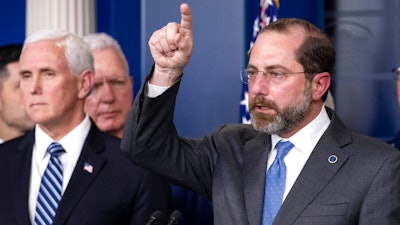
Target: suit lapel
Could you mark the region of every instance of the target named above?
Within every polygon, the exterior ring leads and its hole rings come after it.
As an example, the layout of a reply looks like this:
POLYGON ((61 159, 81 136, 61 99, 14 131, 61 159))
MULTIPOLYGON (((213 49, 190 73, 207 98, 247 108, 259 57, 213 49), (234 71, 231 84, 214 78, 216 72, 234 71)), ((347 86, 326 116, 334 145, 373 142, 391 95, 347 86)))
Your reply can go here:
POLYGON ((64 224, 84 194, 90 186, 96 177, 100 172, 106 160, 99 153, 105 150, 103 133, 102 134, 92 122, 91 129, 85 142, 81 153, 66 190, 63 196, 58 209, 57 214, 54 220, 54 224, 64 224), (94 171, 90 172, 90 168, 84 170, 85 162, 92 167, 94 171))
POLYGON ((264 187, 268 152, 270 151, 271 145, 270 136, 265 134, 259 133, 257 137, 250 141, 245 144, 244 151, 243 166, 242 170, 243 178, 244 198, 247 215, 250 225, 259 225, 261 220, 260 216, 262 213, 264 189, 259 187, 264 187))
POLYGON ((344 151, 341 147, 351 142, 351 136, 349 132, 339 120, 332 114, 331 124, 320 140, 310 156, 291 190, 285 200, 275 219, 274 224, 292 224, 307 206, 329 182, 347 160, 349 156, 348 152, 344 151), (336 156, 337 160, 335 163, 329 162, 328 158, 332 156, 336 156))
POLYGON ((30 176, 33 146, 34 142, 34 131, 29 131, 26 136, 19 145, 16 150, 17 152, 16 157, 14 163, 15 168, 9 170, 15 174, 16 174, 15 178, 17 183, 16 182, 15 198, 15 208, 14 212, 18 212, 16 219, 17 223, 22 225, 31 224, 30 221, 28 206, 29 204, 29 196, 30 176))

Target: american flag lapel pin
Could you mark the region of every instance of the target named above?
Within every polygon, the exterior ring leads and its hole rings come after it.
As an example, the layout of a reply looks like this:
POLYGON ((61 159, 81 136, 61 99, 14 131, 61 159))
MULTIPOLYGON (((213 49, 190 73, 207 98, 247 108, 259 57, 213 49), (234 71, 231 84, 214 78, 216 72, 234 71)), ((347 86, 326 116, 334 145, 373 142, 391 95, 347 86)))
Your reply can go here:
POLYGON ((89 173, 91 173, 89 174, 93 173, 93 169, 94 169, 92 164, 88 162, 85 162, 84 164, 84 168, 83 169, 89 173))

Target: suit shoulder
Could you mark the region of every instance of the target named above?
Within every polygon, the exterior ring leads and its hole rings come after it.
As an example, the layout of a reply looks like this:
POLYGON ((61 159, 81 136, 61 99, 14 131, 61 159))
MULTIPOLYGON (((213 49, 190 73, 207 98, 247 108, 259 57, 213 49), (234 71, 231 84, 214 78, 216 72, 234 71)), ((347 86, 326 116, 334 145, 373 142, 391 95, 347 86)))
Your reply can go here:
POLYGON ((0 151, 14 151, 14 149, 18 147, 24 139, 25 138, 25 134, 24 136, 19 137, 6 141, 1 144, 0 145, 0 151))
POLYGON ((362 151, 364 153, 368 152, 368 154, 372 154, 378 156, 382 156, 386 154, 391 154, 395 155, 400 156, 400 151, 394 147, 380 139, 362 134, 357 132, 351 132, 353 141, 352 144, 362 151))
POLYGON ((255 137, 255 136, 260 133, 258 132, 250 125, 249 124, 229 123, 230 124, 225 124, 216 129, 213 133, 221 136, 232 137, 237 136, 242 138, 240 139, 250 139, 255 137))

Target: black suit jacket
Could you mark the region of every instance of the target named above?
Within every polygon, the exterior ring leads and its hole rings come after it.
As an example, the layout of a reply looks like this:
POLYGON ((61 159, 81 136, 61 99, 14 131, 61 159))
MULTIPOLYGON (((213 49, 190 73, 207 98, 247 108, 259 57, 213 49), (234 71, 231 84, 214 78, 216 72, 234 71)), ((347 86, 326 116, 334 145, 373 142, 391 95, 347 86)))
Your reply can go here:
MULTIPOLYGON (((159 209, 165 212, 170 211, 171 195, 169 184, 146 170, 135 165, 128 161, 120 152, 120 140, 102 132, 92 123, 90 131, 86 139, 81 153, 69 183, 60 203, 55 219, 54 224, 86 225, 102 224, 106 225, 115 224, 121 225, 125 224, 144 225, 155 210, 159 209), (85 161, 93 165, 93 174, 83 170, 85 161)), ((30 131, 25 136, 3 143, 0 147, 0 193, 0 224, 16 224, 25 225, 30 224, 28 209, 29 183, 30 175, 32 150, 34 142, 34 131, 30 131)))
MULTIPOLYGON (((171 179, 176 183, 212 198, 213 204, 215 225, 260 225, 264 194, 264 186, 268 152, 271 148, 271 139, 269 135, 255 131, 250 125, 238 124, 225 124, 209 135, 196 139, 179 137, 173 123, 174 108, 179 82, 156 98, 148 98, 143 87, 137 96, 125 125, 124 136, 121 147, 124 153, 133 161, 171 179), (172 169, 173 173, 166 172, 167 168, 172 169)), ((400 224, 400 152, 383 142, 351 131, 346 128, 334 112, 327 108, 331 123, 320 139, 283 203, 273 225, 378 225, 400 224), (332 156, 337 157, 337 162, 328 159, 332 156)))

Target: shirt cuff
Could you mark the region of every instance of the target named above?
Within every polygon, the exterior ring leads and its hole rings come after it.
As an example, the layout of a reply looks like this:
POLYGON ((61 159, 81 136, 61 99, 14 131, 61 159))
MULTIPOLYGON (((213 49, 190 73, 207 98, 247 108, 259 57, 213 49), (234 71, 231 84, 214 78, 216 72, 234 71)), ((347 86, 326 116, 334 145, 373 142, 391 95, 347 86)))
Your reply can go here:
POLYGON ((165 92, 170 86, 165 86, 167 87, 161 86, 159 86, 151 84, 148 81, 147 83, 148 87, 148 91, 147 96, 150 98, 155 98, 159 96, 165 92))

